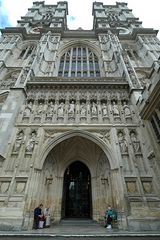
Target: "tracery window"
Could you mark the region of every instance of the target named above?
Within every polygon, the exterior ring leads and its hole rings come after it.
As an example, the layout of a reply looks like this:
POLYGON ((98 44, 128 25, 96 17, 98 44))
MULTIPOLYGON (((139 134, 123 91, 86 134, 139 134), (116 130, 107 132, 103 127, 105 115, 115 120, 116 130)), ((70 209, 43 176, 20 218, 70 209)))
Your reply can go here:
POLYGON ((69 77, 100 77, 99 61, 98 60, 97 56, 87 47, 77 46, 78 47, 73 47, 68 50, 68 51, 64 53, 60 60, 59 70, 58 72, 58 76, 69 77))
POLYGON ((152 126, 157 137, 158 142, 160 143, 160 112, 157 108, 156 111, 152 114, 151 121, 152 126))
POLYGON ((32 45, 30 46, 28 46, 22 50, 18 58, 23 60, 27 59, 29 55, 31 55, 35 47, 32 45))

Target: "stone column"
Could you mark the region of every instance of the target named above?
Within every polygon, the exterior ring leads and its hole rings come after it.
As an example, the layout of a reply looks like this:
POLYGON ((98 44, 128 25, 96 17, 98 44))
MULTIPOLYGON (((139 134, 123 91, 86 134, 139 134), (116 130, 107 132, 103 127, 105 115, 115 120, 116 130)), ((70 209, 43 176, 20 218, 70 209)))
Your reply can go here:
POLYGON ((98 188, 97 184, 98 185, 97 179, 96 177, 92 177, 91 180, 92 197, 92 216, 93 220, 99 221, 98 220, 100 216, 99 207, 98 208, 99 204, 99 199, 98 188))
POLYGON ((59 222, 61 219, 62 202, 63 192, 63 177, 59 177, 57 176, 55 181, 55 185, 54 185, 55 187, 54 192, 55 190, 54 199, 55 205, 54 218, 55 222, 59 222))

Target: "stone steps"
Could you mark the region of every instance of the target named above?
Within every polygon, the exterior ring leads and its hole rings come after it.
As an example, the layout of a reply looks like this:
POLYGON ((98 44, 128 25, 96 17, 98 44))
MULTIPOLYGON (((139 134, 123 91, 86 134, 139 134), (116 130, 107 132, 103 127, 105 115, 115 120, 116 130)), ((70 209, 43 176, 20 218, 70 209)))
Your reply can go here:
POLYGON ((91 219, 80 219, 76 218, 78 219, 62 219, 60 223, 60 225, 67 226, 94 226, 98 224, 97 222, 91 219))

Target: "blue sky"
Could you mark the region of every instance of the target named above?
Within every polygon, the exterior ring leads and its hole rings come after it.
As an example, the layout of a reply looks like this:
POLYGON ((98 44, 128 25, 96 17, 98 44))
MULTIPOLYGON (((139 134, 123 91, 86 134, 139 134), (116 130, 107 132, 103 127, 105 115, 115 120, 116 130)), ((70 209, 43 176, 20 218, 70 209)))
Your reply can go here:
MULTIPOLYGON (((150 1, 144 0, 124 0, 118 1, 119 2, 124 2, 128 3, 128 7, 133 10, 133 14, 137 17, 143 22, 143 27, 152 28, 159 30, 160 28, 160 16, 159 12, 160 6, 160 0, 154 0, 150 1)), ((80 27, 84 29, 92 29, 93 22, 92 15, 92 3, 96 0, 68 0, 69 15, 68 18, 68 25, 69 29, 77 29, 80 27)), ((27 9, 32 6, 32 2, 37 0, 0 0, 0 29, 9 26, 16 26, 18 20, 27 13, 27 9)), ((116 4, 116 0, 99 0, 99 2, 103 2, 106 5, 112 4, 116 4)), ((57 2, 62 0, 45 0, 45 4, 57 4, 57 2)), ((160 32, 158 36, 160 39, 160 32)))
POLYGON ((7 12, 5 12, 4 8, 4 3, 3 5, 4 0, 0 0, 0 28, 4 28, 4 27, 12 25, 11 24, 10 20, 9 22, 8 14, 7 12))

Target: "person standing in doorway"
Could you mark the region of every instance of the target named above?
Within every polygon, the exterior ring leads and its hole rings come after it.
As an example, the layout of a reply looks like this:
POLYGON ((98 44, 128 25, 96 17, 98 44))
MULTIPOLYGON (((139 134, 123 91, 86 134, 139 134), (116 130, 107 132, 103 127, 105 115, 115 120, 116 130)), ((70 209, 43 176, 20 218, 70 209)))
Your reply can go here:
POLYGON ((42 212, 43 204, 40 204, 39 206, 34 209, 34 222, 33 227, 34 229, 38 229, 39 227, 39 221, 42 217, 43 216, 42 212))

